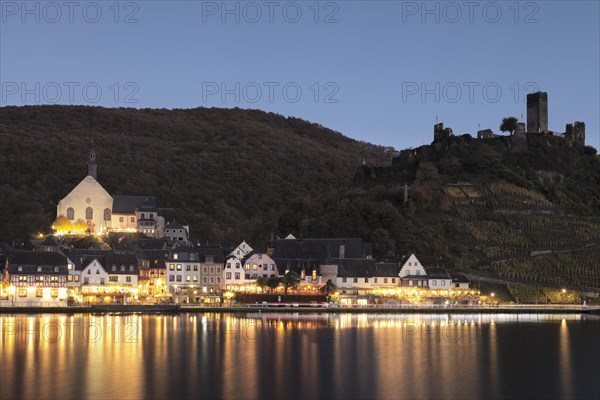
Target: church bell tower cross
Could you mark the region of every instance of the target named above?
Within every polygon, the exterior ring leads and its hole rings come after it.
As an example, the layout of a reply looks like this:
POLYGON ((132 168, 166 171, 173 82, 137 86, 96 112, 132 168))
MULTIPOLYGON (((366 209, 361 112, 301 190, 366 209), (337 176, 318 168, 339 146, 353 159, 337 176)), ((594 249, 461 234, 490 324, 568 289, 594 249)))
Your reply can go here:
POLYGON ((93 177, 93 178, 97 180, 97 168, 96 155, 94 147, 93 140, 92 140, 90 145, 88 159, 87 166, 88 164, 88 175, 93 177))

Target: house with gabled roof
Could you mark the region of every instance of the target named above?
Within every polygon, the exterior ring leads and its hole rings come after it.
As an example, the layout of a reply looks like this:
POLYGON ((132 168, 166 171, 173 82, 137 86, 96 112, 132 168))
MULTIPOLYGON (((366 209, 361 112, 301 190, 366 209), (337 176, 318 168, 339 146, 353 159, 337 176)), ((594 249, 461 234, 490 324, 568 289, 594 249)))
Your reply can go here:
POLYGON ((62 254, 58 252, 14 251, 7 255, 6 264, 8 280, 8 296, 3 300, 28 303, 27 305, 51 304, 66 305, 68 294, 68 281, 69 277, 68 268, 68 259, 62 254))

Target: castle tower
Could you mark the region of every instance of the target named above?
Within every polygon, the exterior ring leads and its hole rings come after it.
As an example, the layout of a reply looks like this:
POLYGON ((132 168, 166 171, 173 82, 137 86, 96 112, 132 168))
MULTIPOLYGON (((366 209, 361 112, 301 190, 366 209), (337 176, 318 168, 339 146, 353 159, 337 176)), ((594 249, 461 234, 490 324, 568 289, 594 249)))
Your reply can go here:
POLYGON ((537 92, 535 93, 531 93, 527 95, 527 132, 532 133, 543 133, 548 131, 548 97, 546 92, 537 92))
POLYGON ((95 179, 97 180, 97 168, 96 155, 94 147, 93 140, 92 140, 90 144, 88 159, 87 166, 88 164, 88 173, 87 175, 91 176, 95 179))

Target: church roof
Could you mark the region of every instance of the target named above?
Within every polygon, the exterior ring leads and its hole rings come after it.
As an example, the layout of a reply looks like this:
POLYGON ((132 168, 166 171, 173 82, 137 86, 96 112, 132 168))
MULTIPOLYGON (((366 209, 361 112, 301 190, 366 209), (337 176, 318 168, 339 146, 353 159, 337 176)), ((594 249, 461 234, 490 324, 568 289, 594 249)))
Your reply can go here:
POLYGON ((145 210, 149 210, 150 206, 154 211, 156 208, 156 202, 155 197, 151 196, 114 196, 113 201, 112 214, 131 214, 135 213, 136 209, 144 206, 145 210))

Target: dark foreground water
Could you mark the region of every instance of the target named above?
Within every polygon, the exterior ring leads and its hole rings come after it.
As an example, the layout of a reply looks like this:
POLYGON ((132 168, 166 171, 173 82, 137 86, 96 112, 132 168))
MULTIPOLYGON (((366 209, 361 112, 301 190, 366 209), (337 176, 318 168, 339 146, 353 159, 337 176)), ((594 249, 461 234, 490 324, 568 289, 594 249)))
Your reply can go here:
POLYGON ((0 315, 0 399, 60 399, 216 398, 237 399, 291 398, 323 399, 352 398, 368 399, 473 398, 600 398, 600 318, 592 316, 568 315, 366 315, 346 314, 333 315, 257 314, 240 315, 225 314, 137 315, 0 315))

